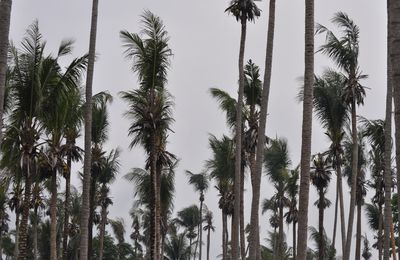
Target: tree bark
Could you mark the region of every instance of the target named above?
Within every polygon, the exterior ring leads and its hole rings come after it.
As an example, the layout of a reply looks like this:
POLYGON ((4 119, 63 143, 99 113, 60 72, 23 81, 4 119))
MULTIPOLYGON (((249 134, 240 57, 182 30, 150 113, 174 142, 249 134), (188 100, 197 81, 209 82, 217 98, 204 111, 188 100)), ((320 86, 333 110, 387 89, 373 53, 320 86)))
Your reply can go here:
POLYGON ((96 185, 96 180, 95 180, 92 175, 91 180, 90 189, 89 198, 90 196, 89 203, 89 209, 90 209, 88 225, 88 257, 89 259, 92 257, 93 253, 93 228, 94 222, 93 224, 94 219, 95 207, 95 196, 97 188, 96 185))
POLYGON ((319 249, 318 254, 319 252, 318 259, 320 260, 324 260, 325 254, 324 232, 324 193, 323 189, 319 189, 319 233, 319 249))
MULTIPOLYGON (((100 227, 99 246, 99 260, 102 260, 103 258, 104 240, 105 232, 105 228, 107 220, 107 209, 103 204, 101 211, 101 220, 100 227)), ((102 196, 107 196, 107 194, 102 194, 102 196)))
POLYGON ((356 249, 355 260, 361 260, 361 226, 361 218, 362 210, 361 212, 362 206, 360 203, 358 203, 357 208, 357 223, 356 240, 356 249))
MULTIPOLYGON (((391 154, 392 142, 391 138, 392 116, 392 109, 393 91, 391 81, 391 73, 392 69, 390 59, 391 39, 390 34, 390 30, 387 31, 387 51, 388 49, 387 58, 387 83, 386 106, 385 118, 384 133, 385 138, 384 155, 384 172, 385 194, 385 208, 384 213, 385 221, 384 230, 385 228, 384 245, 384 259, 388 260, 390 256, 390 227, 392 215, 391 204, 391 190, 392 186, 391 161, 391 154)), ((390 0, 387 1, 388 13, 388 29, 389 29, 391 17, 390 12, 390 0)))
POLYGON ((199 233, 199 238, 200 236, 199 244, 200 242, 199 247, 199 260, 203 259, 202 258, 202 229, 203 231, 202 226, 202 218, 203 220, 202 214, 203 204, 204 196, 202 193, 201 197, 200 208, 200 216, 199 233))
MULTIPOLYGON (((244 191, 245 171, 245 166, 242 162, 241 169, 241 173, 240 192, 240 249, 241 259, 246 259, 246 243, 245 230, 244 211, 244 191)), ((244 157, 244 155, 241 156, 244 157)))
POLYGON ((313 92, 314 76, 314 0, 305 0, 305 62, 304 85, 303 110, 302 137, 301 160, 300 164, 301 168, 299 202, 298 234, 298 243, 297 260, 305 260, 307 255, 307 243, 308 221, 309 188, 310 182, 310 167, 311 147, 312 125, 313 92))
POLYGON ((34 260, 37 260, 38 258, 38 209, 36 206, 34 209, 34 223, 32 223, 33 229, 33 254, 34 260))
POLYGON ((67 157, 67 172, 65 178, 66 185, 65 188, 65 192, 64 211, 64 215, 63 242, 63 247, 62 245, 63 251, 63 260, 67 260, 68 256, 68 245, 69 225, 69 218, 70 198, 70 186, 71 168, 72 162, 71 157, 69 154, 67 157))
POLYGON ((379 212, 378 229, 378 236, 377 240, 378 248, 378 259, 381 260, 382 260, 383 256, 382 249, 382 228, 383 222, 382 211, 382 207, 383 206, 379 205, 379 212))
POLYGON ((82 198, 82 204, 80 224, 80 259, 84 260, 88 259, 88 226, 90 210, 90 203, 89 199, 90 193, 91 158, 92 112, 92 91, 96 43, 97 25, 98 9, 98 0, 93 0, 89 46, 88 65, 86 83, 85 123, 85 128, 84 141, 85 145, 83 185, 82 198))
POLYGON ((346 231, 345 214, 344 207, 343 192, 342 179, 341 164, 340 155, 337 154, 336 157, 337 166, 336 167, 337 174, 337 178, 339 193, 339 204, 340 212, 341 228, 341 232, 342 240, 341 238, 342 251, 342 255, 344 255, 346 240, 346 231))
POLYGON ((293 242, 292 240, 293 246, 293 260, 296 260, 296 223, 294 220, 293 225, 293 242))
POLYGON ((226 234, 227 230, 227 217, 226 213, 222 212, 222 260, 226 260, 227 258, 227 246, 226 248, 227 242, 227 238, 226 234))
POLYGON ((18 253, 19 241, 18 236, 19 238, 19 228, 20 218, 19 209, 16 209, 15 214, 16 215, 15 226, 16 231, 15 236, 14 250, 13 255, 13 259, 17 259, 18 257, 18 253))
POLYGON ((275 22, 275 0, 270 0, 269 7, 269 12, 268 27, 266 49, 265 66, 260 114, 257 142, 255 172, 253 177, 254 181, 252 180, 253 184, 251 210, 249 244, 249 259, 261 260, 261 254, 259 228, 259 213, 260 197, 261 177, 263 160, 265 141, 265 134, 270 90, 272 69, 273 49, 275 22))
POLYGON ((53 168, 51 179, 51 192, 50 211, 50 260, 57 260, 57 170, 53 168))
POLYGON ((354 211, 356 204, 357 183, 358 175, 358 137, 357 133, 356 102, 354 97, 352 101, 351 108, 351 113, 352 135, 352 169, 350 201, 348 227, 346 239, 346 245, 343 260, 350 260, 350 256, 352 239, 352 235, 354 219, 354 211))
POLYGON ((246 26, 247 22, 246 17, 241 17, 241 31, 240 46, 238 68, 239 66, 239 86, 237 103, 236 108, 235 145, 235 167, 234 190, 235 199, 234 202, 234 213, 232 219, 231 242, 231 259, 235 260, 239 259, 239 246, 240 204, 240 194, 241 168, 242 160, 241 162, 242 148, 242 118, 243 106, 244 84, 244 58, 246 35, 246 26))
POLYGON ((0 3, 0 146, 2 139, 3 117, 4 108, 5 88, 6 79, 7 63, 7 59, 9 39, 10 21, 12 5, 12 0, 1 0, 0 3))
POLYGON ((338 210, 339 194, 338 182, 337 181, 336 190, 335 208, 334 223, 332 239, 332 243, 331 246, 335 248, 336 237, 337 225, 338 210))
POLYGON ((397 260, 396 249, 396 239, 394 234, 394 230, 393 219, 391 219, 391 226, 390 231, 391 237, 392 253, 393 260, 397 260))
POLYGON ((210 234, 211 228, 208 229, 207 238, 207 260, 211 259, 209 258, 210 248, 210 234))
POLYGON ((283 211, 283 206, 282 204, 279 208, 279 223, 278 240, 278 259, 283 259, 283 238, 284 234, 283 225, 284 218, 282 217, 284 216, 283 211))

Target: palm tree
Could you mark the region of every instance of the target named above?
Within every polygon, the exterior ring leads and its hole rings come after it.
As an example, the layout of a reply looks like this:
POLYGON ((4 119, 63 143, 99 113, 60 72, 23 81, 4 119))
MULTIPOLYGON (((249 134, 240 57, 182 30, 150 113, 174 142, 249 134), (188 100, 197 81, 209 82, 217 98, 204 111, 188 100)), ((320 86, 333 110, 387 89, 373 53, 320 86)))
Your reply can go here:
POLYGON ((301 159, 300 166, 301 171, 300 180, 299 203, 298 235, 297 260, 305 260, 307 254, 308 208, 309 195, 310 173, 311 141, 312 129, 312 117, 313 95, 312 89, 314 84, 314 0, 305 0, 305 70, 304 77, 303 112, 302 135, 301 159))
POLYGON ((321 25, 317 25, 317 33, 326 33, 326 43, 322 45, 319 51, 328 55, 336 64, 340 70, 342 70, 345 77, 344 91, 343 96, 344 101, 351 108, 351 121, 352 129, 353 148, 352 165, 353 178, 351 192, 349 216, 345 251, 343 256, 344 260, 348 260, 350 257, 351 244, 354 218, 354 211, 356 200, 357 178, 357 161, 358 157, 357 136, 357 119, 356 106, 362 104, 365 96, 365 90, 360 81, 368 77, 360 71, 358 62, 359 46, 359 28, 345 13, 339 12, 334 15, 332 20, 334 24, 338 26, 344 34, 338 39, 333 32, 321 25))
MULTIPOLYGON (((1 0, 0 3, 0 62, 0 130, 4 129, 3 128, 3 114, 4 110, 5 88, 6 81, 7 63, 7 59, 9 40, 10 21, 12 4, 12 0, 1 0)), ((1 141, 3 137, 2 135, 2 131, 0 131, 0 144, 1 146, 1 141)))
POLYGON ((319 197, 315 204, 319 209, 319 240, 318 244, 319 252, 318 259, 322 260, 326 257, 328 257, 324 255, 326 245, 324 239, 324 209, 330 206, 330 201, 325 198, 325 196, 331 177, 331 168, 329 162, 329 158, 319 153, 313 159, 313 166, 310 168, 312 169, 310 175, 312 184, 316 187, 318 191, 319 197))
POLYGON ((260 260, 261 256, 259 232, 259 215, 260 193, 262 166, 263 161, 261 159, 264 151, 265 141, 264 135, 266 128, 266 122, 268 111, 269 94, 270 90, 273 52, 273 47, 275 24, 275 0, 270 0, 269 9, 268 30, 267 37, 266 52, 264 76, 261 104, 259 120, 256 152, 256 156, 255 171, 253 177, 252 198, 250 222, 251 224, 249 244, 249 252, 250 259, 255 259, 260 260))
POLYGON ((269 220, 271 226, 274 230, 272 236, 273 237, 272 242, 271 248, 272 248, 273 259, 276 259, 278 238, 277 237, 277 229, 279 226, 279 218, 277 214, 277 213, 279 209, 279 202, 277 198, 277 194, 276 194, 269 199, 264 199, 262 203, 262 214, 269 212, 267 211, 272 211, 273 213, 269 220))
MULTIPOLYGON (((336 258, 335 254, 335 250, 325 232, 324 230, 322 238, 320 232, 316 228, 312 227, 309 228, 310 233, 310 237, 315 243, 317 248, 315 253, 314 255, 324 255, 324 259, 331 260, 335 260, 336 258), (328 245, 322 249, 323 248, 320 248, 320 240, 324 241, 323 244, 328 245), (323 250, 323 252, 320 251, 323 250)), ((316 256, 314 256, 312 259, 316 259, 316 256)))
POLYGON ((299 177, 299 167, 294 168, 296 169, 290 171, 289 177, 287 181, 287 193, 289 201, 289 204, 288 211, 285 213, 286 221, 289 225, 291 222, 293 227, 292 252, 292 256, 293 260, 296 260, 296 225, 298 221, 298 210, 297 206, 298 200, 298 193, 299 187, 298 183, 299 177))
POLYGON ((195 252, 196 255, 198 243, 199 245, 199 259, 202 259, 202 222, 203 218, 202 214, 203 212, 204 192, 208 190, 209 184, 208 176, 203 172, 204 173, 195 174, 189 171, 186 171, 186 173, 189 177, 189 183, 193 185, 195 190, 196 191, 200 192, 200 196, 199 201, 200 199, 199 216, 200 222, 198 226, 198 239, 196 243, 195 252))
POLYGON ((365 236, 364 235, 363 242, 364 246, 363 249, 362 256, 364 260, 368 260, 372 257, 372 253, 370 252, 371 248, 370 249, 368 238, 365 236))
POLYGON ((2 245, 3 235, 9 232, 8 231, 9 225, 8 227, 9 216, 7 212, 7 207, 8 201, 7 194, 8 184, 6 184, 0 186, 0 259, 2 259, 2 245))
POLYGON ((278 212, 279 228, 278 235, 276 252, 278 256, 280 260, 283 256, 284 230, 283 231, 284 216, 284 208, 289 206, 289 200, 285 195, 287 187, 287 181, 289 177, 289 167, 291 163, 286 139, 277 139, 271 140, 270 146, 266 149, 264 157, 265 163, 265 167, 270 178, 276 190, 275 199, 277 203, 278 208, 278 212))
POLYGON ((195 205, 193 205, 183 209, 177 213, 178 218, 175 219, 176 223, 185 228, 186 230, 186 235, 189 240, 189 258, 190 260, 192 255, 193 255, 195 259, 196 252, 193 252, 192 247, 192 241, 199 235, 195 230, 202 222, 202 220, 198 217, 200 216, 199 212, 199 208, 195 205))
POLYGON ((112 220, 110 221, 111 227, 116 238, 118 242, 117 246, 118 250, 117 258, 118 260, 121 259, 123 245, 125 241, 124 237, 125 233, 125 229, 124 220, 121 218, 117 218, 116 220, 112 220))
POLYGON ((99 0, 93 0, 91 19, 91 24, 89 45, 88 64, 86 82, 85 100, 86 102, 84 116, 85 125, 84 142, 84 170, 83 177, 82 200, 82 207, 80 225, 81 234, 80 237, 80 259, 85 260, 89 258, 88 244, 89 232, 88 228, 90 212, 90 186, 91 164, 91 159, 92 117, 92 91, 94 68, 96 44, 97 25, 98 9, 98 4, 99 0))
POLYGON ((165 254, 166 254, 165 258, 169 260, 185 260, 187 259, 188 251, 189 247, 187 243, 186 236, 185 232, 179 233, 174 232, 170 234, 169 234, 165 247, 165 254))
POLYGON ((99 203, 101 207, 101 220, 100 224, 99 247, 99 259, 102 260, 103 258, 103 245, 105 233, 105 228, 107 221, 108 210, 108 206, 112 204, 112 200, 110 199, 109 194, 110 189, 108 186, 114 181, 119 170, 120 165, 119 158, 120 151, 118 148, 115 150, 111 150, 109 154, 105 157, 104 163, 101 167, 100 176, 99 174, 98 181, 100 185, 101 183, 99 203))
POLYGON ((338 72, 331 70, 325 70, 321 77, 315 77, 313 96, 314 110, 317 117, 326 130, 325 134, 327 135, 331 142, 328 152, 332 162, 332 167, 335 169, 337 177, 337 185, 336 190, 337 196, 335 204, 335 214, 334 229, 332 239, 333 246, 335 244, 336 238, 336 229, 338 206, 338 201, 340 205, 341 235, 342 235, 342 253, 344 253, 345 243, 346 243, 345 222, 343 195, 342 180, 343 148, 342 144, 344 135, 344 126, 348 119, 348 109, 342 98, 343 93, 344 77, 338 72))
MULTIPOLYGON (((236 144, 235 167, 235 172, 234 193, 237 198, 240 198, 240 184, 241 162, 241 151, 242 141, 241 137, 242 125, 242 113, 245 78, 244 71, 244 58, 246 35, 246 31, 247 21, 253 21, 256 17, 260 16, 260 10, 256 5, 253 0, 232 0, 229 7, 225 11, 233 15, 241 24, 241 32, 239 56, 238 62, 239 76, 239 86, 236 110, 236 128, 235 126, 236 137, 235 144, 236 144)), ((232 243, 232 259, 237 259, 239 256, 239 227, 240 223, 239 219, 240 213, 240 200, 236 198, 235 203, 233 218, 232 243)))
POLYGON ((211 259, 210 258, 209 256, 210 252, 210 237, 211 231, 214 232, 215 232, 215 226, 213 226, 213 214, 210 210, 206 210, 206 212, 204 215, 203 223, 204 221, 206 224, 203 228, 204 231, 207 231, 207 260, 211 259))
POLYGON ((128 102, 130 107, 126 115, 133 120, 128 135, 133 137, 130 148, 139 144, 144 147, 148 156, 148 166, 152 180, 151 196, 153 197, 153 202, 151 212, 153 220, 151 227, 151 239, 152 243, 151 258, 157 260, 160 258, 160 194, 159 189, 160 177, 157 173, 157 165, 159 151, 163 150, 170 125, 173 120, 171 116, 172 104, 168 93, 165 88, 167 81, 167 71, 170 65, 169 59, 171 55, 171 51, 168 45, 168 36, 164 26, 160 18, 146 10, 142 16, 143 29, 142 34, 148 37, 143 39, 137 34, 133 34, 123 30, 120 34, 124 44, 126 57, 133 60, 132 69, 138 75, 140 87, 138 90, 121 93, 123 99, 128 102))

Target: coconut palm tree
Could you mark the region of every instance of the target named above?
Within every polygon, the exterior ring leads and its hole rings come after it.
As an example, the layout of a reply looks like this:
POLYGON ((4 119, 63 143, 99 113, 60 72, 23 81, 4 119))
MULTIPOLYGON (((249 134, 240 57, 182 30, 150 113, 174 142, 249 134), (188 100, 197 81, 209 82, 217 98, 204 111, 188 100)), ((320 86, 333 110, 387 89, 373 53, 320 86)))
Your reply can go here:
POLYGON ((267 213, 269 210, 273 213, 269 220, 271 226, 274 230, 272 234, 272 242, 271 247, 273 256, 273 260, 277 258, 277 242, 278 244, 277 230, 279 226, 279 218, 277 212, 278 214, 279 206, 279 202, 277 198, 277 194, 276 194, 269 199, 264 199, 262 203, 262 214, 267 213))
POLYGON ((319 195, 319 199, 314 203, 319 209, 319 226, 318 230, 319 234, 318 249, 319 247, 318 253, 319 251, 318 259, 321 260, 325 259, 326 255, 324 255, 325 251, 325 247, 329 247, 329 245, 325 245, 324 234, 324 209, 330 206, 330 201, 326 199, 325 195, 331 179, 331 166, 329 162, 329 158, 319 153, 313 159, 313 164, 311 168, 311 172, 310 175, 312 184, 316 187, 319 195))
POLYGON ((264 157, 265 162, 265 166, 267 173, 273 184, 276 190, 275 197, 274 195, 278 208, 278 213, 279 227, 276 252, 279 260, 283 257, 284 229, 283 231, 284 215, 284 208, 289 207, 289 200, 286 196, 287 185, 287 181, 289 177, 289 168, 291 161, 289 155, 288 147, 286 139, 277 139, 279 138, 271 140, 270 146, 266 149, 264 157))
POLYGON ((185 230, 186 235, 189 240, 189 250, 188 254, 190 260, 192 255, 193 255, 195 259, 196 253, 197 252, 193 252, 192 247, 192 241, 199 235, 195 230, 202 221, 199 217, 200 216, 199 212, 199 208, 195 205, 194 205, 187 207, 178 212, 177 215, 178 216, 175 220, 176 223, 183 227, 186 231, 185 230))
POLYGON ((293 227, 292 232, 293 232, 292 247, 292 256, 293 260, 296 260, 296 225, 298 221, 298 210, 297 206, 298 200, 298 194, 299 186, 298 182, 299 178, 299 167, 294 168, 296 169, 290 171, 289 177, 287 181, 287 188, 286 190, 289 201, 289 205, 288 210, 285 214, 286 221, 289 225, 291 223, 293 227))
POLYGON ((165 259, 172 260, 186 260, 188 255, 188 250, 190 246, 188 246, 185 232, 180 233, 172 232, 171 232, 168 237, 166 242, 165 249, 165 259))
MULTIPOLYGON (((256 5, 253 0, 232 0, 229 7, 225 11, 233 15, 241 24, 241 29, 240 46, 238 63, 239 77, 239 83, 238 96, 236 110, 236 123, 235 128, 236 138, 235 142, 236 146, 235 164, 235 176, 234 191, 236 198, 240 198, 240 183, 242 142, 241 134, 242 128, 242 113, 245 78, 244 71, 244 57, 247 26, 247 21, 254 21, 260 14, 260 10, 256 5)), ((239 219, 240 213, 240 200, 236 199, 235 202, 235 211, 233 218, 232 243, 232 259, 237 259, 239 256, 239 227, 240 223, 239 219)))
POLYGON ((314 256, 310 259, 315 259, 319 255, 325 255, 324 259, 330 260, 334 260, 336 259, 334 247, 330 246, 332 245, 330 240, 327 236, 325 232, 323 232, 323 237, 321 238, 319 230, 313 227, 310 227, 310 239, 314 241, 316 248, 315 253, 311 254, 314 256), (322 241, 323 239, 324 243, 322 243, 329 246, 324 247, 322 254, 320 251, 323 250, 319 247, 321 239, 322 241))
POLYGON ((122 218, 118 218, 110 221, 110 224, 113 231, 115 237, 116 237, 118 244, 117 243, 118 253, 116 257, 118 260, 121 259, 122 251, 122 247, 125 241, 124 237, 125 233, 125 226, 124 221, 122 218))
POLYGON ((208 190, 209 184, 209 176, 208 176, 203 172, 204 173, 195 174, 189 171, 186 171, 186 173, 189 177, 189 184, 193 184, 195 191, 199 191, 200 195, 199 201, 200 199, 199 216, 200 222, 198 226, 198 239, 196 243, 195 251, 195 255, 197 252, 197 248, 199 243, 199 259, 201 259, 202 253, 202 228, 203 212, 204 192, 208 190))
POLYGON ((110 190, 109 185, 114 182, 118 173, 120 165, 119 158, 120 151, 118 148, 115 150, 111 150, 109 154, 105 157, 104 163, 101 167, 100 175, 98 177, 98 181, 101 186, 100 190, 100 194, 99 203, 101 207, 101 215, 99 241, 99 259, 102 260, 103 258, 103 245, 105 233, 105 228, 107 221, 108 210, 108 206, 112 204, 112 201, 109 196, 109 192, 110 190))
POLYGON ((339 39, 332 31, 321 25, 317 26, 317 33, 326 33, 326 42, 320 47, 319 51, 325 54, 334 61, 345 77, 343 99, 351 110, 351 127, 353 143, 353 155, 352 166, 353 177, 351 192, 349 216, 345 251, 343 257, 344 260, 348 260, 350 257, 351 244, 354 218, 354 211, 356 200, 357 178, 357 160, 358 156, 357 137, 357 116, 356 109, 357 105, 362 105, 365 95, 365 90, 360 81, 368 77, 360 71, 358 62, 359 48, 359 28, 349 16, 343 12, 339 12, 334 15, 332 20, 334 24, 338 26, 343 33, 339 39))
MULTIPOLYGON (((9 40, 10 21, 12 4, 12 0, 1 0, 0 3, 0 62, 0 130, 4 129, 3 128, 3 117, 4 107, 5 91, 6 81, 7 63, 7 59, 9 40)), ((2 135, 2 131, 0 131, 0 144, 1 146, 2 135)))
POLYGON ((143 31, 142 32, 146 38, 142 38, 137 34, 133 34, 123 30, 120 34, 124 44, 126 57, 133 60, 132 69, 138 75, 140 87, 137 90, 121 93, 123 99, 128 102, 130 107, 126 115, 133 121, 130 127, 128 134, 133 137, 130 147, 140 144, 144 147, 148 156, 148 164, 153 185, 151 192, 154 201, 151 211, 153 220, 151 227, 151 239, 152 243, 151 258, 157 260, 160 258, 160 209, 159 174, 157 174, 157 164, 159 151, 163 150, 170 125, 173 120, 171 116, 172 108, 172 102, 165 88, 167 81, 167 71, 170 65, 171 50, 168 45, 168 36, 164 26, 160 18, 146 10, 142 16, 143 31))
POLYGON ((336 228, 338 208, 338 202, 339 202, 341 226, 342 244, 342 254, 344 251, 346 239, 344 207, 342 181, 343 147, 344 127, 348 119, 348 109, 342 98, 343 94, 344 78, 340 73, 329 69, 324 71, 321 77, 315 77, 313 93, 313 97, 314 111, 317 117, 326 131, 325 133, 328 137, 331 143, 328 152, 332 165, 336 172, 337 178, 337 185, 336 190, 337 196, 335 204, 335 217, 332 241, 334 246, 336 239, 336 228))
POLYGON ((211 231, 214 232, 215 232, 215 226, 213 226, 213 212, 207 209, 204 215, 204 217, 203 222, 206 223, 203 228, 204 231, 207 231, 207 260, 211 259, 210 258, 209 256, 210 252, 210 239, 211 231))
POLYGON ((263 160, 261 159, 264 151, 265 141, 264 135, 266 127, 266 122, 268 111, 269 96, 271 80, 273 49, 275 22, 275 0, 270 0, 269 7, 268 30, 267 35, 266 52, 264 76, 259 121, 257 132, 260 133, 257 137, 257 144, 255 152, 257 157, 255 164, 255 172, 253 177, 252 198, 250 222, 251 224, 249 244, 250 244, 249 251, 250 251, 249 255, 251 259, 261 260, 261 256, 259 232, 259 213, 260 195, 261 177, 263 160))
POLYGON ((310 173, 311 144, 312 126, 313 87, 314 83, 314 0, 305 0, 305 64, 304 81, 303 104, 302 142, 300 167, 301 171, 300 180, 299 203, 298 235, 297 260, 306 260, 307 250, 308 208, 309 195, 310 173))

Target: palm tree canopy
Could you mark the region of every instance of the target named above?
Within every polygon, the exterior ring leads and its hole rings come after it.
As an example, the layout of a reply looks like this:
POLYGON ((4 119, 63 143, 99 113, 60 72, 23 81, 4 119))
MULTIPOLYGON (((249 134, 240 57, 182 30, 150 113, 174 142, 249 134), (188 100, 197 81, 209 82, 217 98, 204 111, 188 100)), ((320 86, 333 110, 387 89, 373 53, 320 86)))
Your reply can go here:
POLYGON ((275 182, 282 182, 288 178, 288 167, 290 166, 291 162, 289 155, 288 145, 287 144, 287 140, 282 138, 277 138, 272 140, 270 146, 265 150, 264 157, 264 166, 267 172, 271 179, 275 182))
POLYGON ((229 7, 227 8, 226 8, 225 12, 227 12, 231 14, 235 17, 237 21, 245 22, 246 21, 254 21, 256 17, 260 17, 261 11, 254 2, 254 0, 232 0, 229 7))
POLYGON ((331 166, 329 162, 329 158, 319 153, 313 158, 313 166, 312 164, 310 175, 312 183, 318 190, 323 190, 327 188, 331 179, 331 166))
POLYGON ((189 184, 193 185, 196 191, 198 191, 202 193, 206 191, 208 189, 209 185, 209 176, 205 173, 204 172, 197 174, 192 173, 192 172, 187 170, 186 173, 189 177, 189 184))

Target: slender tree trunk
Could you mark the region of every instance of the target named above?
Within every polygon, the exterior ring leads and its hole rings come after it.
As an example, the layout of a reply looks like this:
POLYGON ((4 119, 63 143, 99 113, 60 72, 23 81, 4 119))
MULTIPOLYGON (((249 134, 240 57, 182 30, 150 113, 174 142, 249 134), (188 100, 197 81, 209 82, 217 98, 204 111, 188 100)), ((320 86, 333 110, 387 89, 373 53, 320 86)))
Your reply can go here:
POLYGON ((227 238, 226 234, 227 230, 227 217, 226 213, 223 212, 223 209, 222 212, 222 260, 226 260, 227 258, 227 238))
POLYGON ((358 137, 357 132, 356 103, 353 99, 351 106, 351 113, 352 135, 352 174, 350 200, 348 227, 346 239, 346 243, 345 252, 343 260, 350 260, 350 256, 352 239, 352 235, 354 219, 354 211, 356 204, 357 183, 358 175, 358 137))
MULTIPOLYGON (((241 173, 240 192, 240 249, 241 259, 246 259, 246 251, 245 253, 246 247, 245 227, 244 216, 244 191, 245 171, 245 166, 242 162, 241 169, 241 173)), ((244 158, 244 156, 242 153, 242 158, 244 158)))
POLYGON ((89 209, 90 209, 88 225, 88 257, 90 260, 93 254, 93 228, 94 222, 93 224, 94 219, 95 207, 95 196, 97 188, 96 185, 97 180, 96 180, 92 177, 91 176, 90 193, 89 198, 90 196, 89 203, 89 209))
MULTIPOLYGON (((400 2, 393 0, 389 0, 390 4, 388 5, 390 17, 389 32, 390 38, 389 42, 390 44, 389 49, 391 68, 392 68, 391 75, 391 82, 394 93, 395 117, 395 137, 396 157, 396 161, 397 169, 400 169, 400 46, 400 2)), ((399 195, 400 193, 400 171, 397 171, 397 189, 399 195)), ((398 200, 398 207, 400 210, 400 200, 398 200)))
POLYGON ((278 242, 278 259, 283 259, 283 244, 284 238, 283 240, 284 233, 283 226, 284 216, 283 212, 283 208, 282 204, 279 208, 279 225, 278 242))
POLYGON ((257 142, 255 172, 253 177, 254 181, 252 180, 253 184, 250 223, 249 246, 249 258, 253 260, 261 260, 260 236, 259 223, 259 214, 260 196, 261 178, 265 141, 265 135, 266 125, 271 79, 273 52, 274 31, 275 27, 275 0, 270 0, 269 7, 269 12, 268 27, 266 48, 265 67, 260 114, 257 142))
POLYGON ((335 208, 334 223, 332 239, 332 243, 331 246, 335 248, 336 237, 337 225, 338 210, 339 194, 338 182, 337 181, 336 190, 335 208))
POLYGON ((200 236, 199 244, 200 242, 199 247, 199 260, 203 259, 202 258, 202 229, 203 231, 202 227, 203 213, 202 215, 203 205, 204 195, 202 194, 200 206, 200 216, 199 233, 199 238, 200 236))
POLYGON ((33 254, 34 260, 37 260, 38 258, 38 209, 36 206, 34 209, 34 223, 32 223, 33 229, 33 254))
POLYGON ((312 129, 313 88, 314 80, 314 0, 305 0, 305 62, 304 85, 303 110, 302 137, 301 160, 300 164, 301 170, 300 182, 299 203, 298 232, 298 237, 297 260, 305 260, 307 255, 308 210, 309 198, 310 172, 311 143, 312 129))
POLYGON ((155 216, 156 216, 155 220, 156 224, 156 251, 158 255, 158 260, 162 260, 161 251, 161 200, 160 196, 161 178, 161 169, 160 171, 156 171, 156 177, 155 175, 156 181, 156 188, 155 186, 156 191, 155 195, 156 199, 155 204, 156 202, 156 209, 155 216))
POLYGON ((65 191, 64 212, 64 218, 63 239, 63 247, 62 245, 63 251, 63 260, 67 260, 68 256, 68 245, 69 225, 69 220, 70 200, 70 187, 71 167, 71 157, 69 154, 67 157, 67 172, 65 178, 66 185, 65 187, 65 191))
POLYGON ((391 237, 392 253, 393 260, 397 260, 396 249, 396 239, 394 234, 394 230, 393 219, 391 219, 391 230, 390 228, 391 237))
POLYGON ((19 238, 19 228, 20 218, 19 209, 16 209, 16 213, 15 228, 16 229, 15 238, 13 257, 13 259, 17 259, 18 257, 18 253, 19 241, 18 236, 19 238))
POLYGON ((296 223, 297 222, 293 221, 293 242, 292 240, 293 246, 293 260, 296 260, 296 223))
POLYGON ((211 228, 208 229, 207 238, 207 260, 211 259, 209 258, 210 250, 210 234, 211 228))
POLYGON ((0 260, 3 260, 2 254, 3 256, 2 249, 2 234, 0 231, 0 260))
POLYGON ((32 178, 30 172, 30 158, 25 157, 24 167, 26 172, 25 177, 25 184, 24 199, 22 207, 22 218, 19 226, 17 243, 18 247, 18 260, 25 260, 27 255, 27 243, 28 221, 30 208, 31 192, 31 184, 32 178))
POLYGON ((102 206, 101 213, 100 234, 99 239, 99 260, 101 260, 103 259, 104 243, 105 230, 107 219, 107 208, 104 206, 102 206))
POLYGON ((51 191, 50 212, 50 221, 51 219, 50 228, 50 260, 57 260, 57 170, 53 168, 51 179, 51 191))
POLYGON ((362 226, 361 221, 362 221, 361 217, 362 211, 361 212, 362 207, 361 203, 358 203, 357 208, 357 223, 356 240, 356 249, 355 260, 361 260, 361 228, 362 226))
MULTIPOLYGON (((385 200, 385 208, 384 213, 385 221, 384 230, 385 228, 384 245, 384 259, 388 260, 390 256, 390 227, 392 215, 391 204, 391 190, 392 186, 391 161, 391 154, 392 142, 391 138, 392 116, 392 108, 393 92, 391 80, 391 71, 392 71, 390 59, 391 39, 390 34, 390 30, 387 31, 387 45, 388 49, 387 58, 387 86, 386 105, 386 109, 384 131, 385 138, 384 157, 384 166, 385 200)), ((391 17, 390 12, 390 0, 387 1, 388 13, 388 29, 389 29, 391 17)))
POLYGON ((241 168, 242 160, 241 162, 242 146, 242 119, 243 105, 244 83, 244 58, 246 35, 246 25, 247 21, 245 17, 241 17, 241 32, 240 47, 238 67, 239 67, 239 86, 237 103, 236 108, 236 122, 235 133, 236 137, 235 142, 235 167, 234 190, 235 199, 234 202, 234 213, 232 219, 231 242, 231 259, 235 260, 239 259, 239 246, 240 204, 240 192, 241 168))
POLYGON ((1 0, 0 3, 0 146, 2 139, 3 117, 3 113, 5 93, 6 74, 7 68, 7 59, 9 39, 10 21, 12 4, 12 0, 1 0))
POLYGON ((324 232, 324 193, 323 189, 319 189, 319 206, 318 204, 319 212, 319 249, 318 254, 319 252, 318 259, 320 260, 324 260, 325 254, 324 232))
POLYGON ((91 158, 92 112, 92 91, 96 43, 97 25, 98 9, 98 0, 93 0, 90 35, 89 49, 88 64, 86 84, 86 93, 85 116, 85 132, 84 137, 85 141, 84 170, 83 183, 82 200, 82 204, 80 226, 80 259, 84 260, 88 259, 88 229, 90 209, 90 192, 91 158))
POLYGON ((377 240, 378 248, 378 259, 381 260, 382 260, 383 256, 382 249, 382 235, 383 227, 382 229, 383 222, 382 211, 382 207, 383 206, 379 205, 379 212, 378 229, 378 236, 377 240))
POLYGON ((346 240, 346 232, 345 213, 344 208, 343 191, 342 180, 341 163, 340 156, 338 153, 336 156, 337 165, 336 168, 337 174, 337 178, 339 193, 339 206, 340 210, 341 230, 341 234, 342 240, 341 238, 342 251, 342 255, 344 255, 346 240))
MULTIPOLYGON (((274 229, 273 244, 273 260, 276 260, 277 258, 277 253, 278 249, 277 251, 278 244, 277 233, 277 229, 275 225, 274 229)), ((274 214, 275 216, 275 220, 276 218, 276 214, 274 214)))

